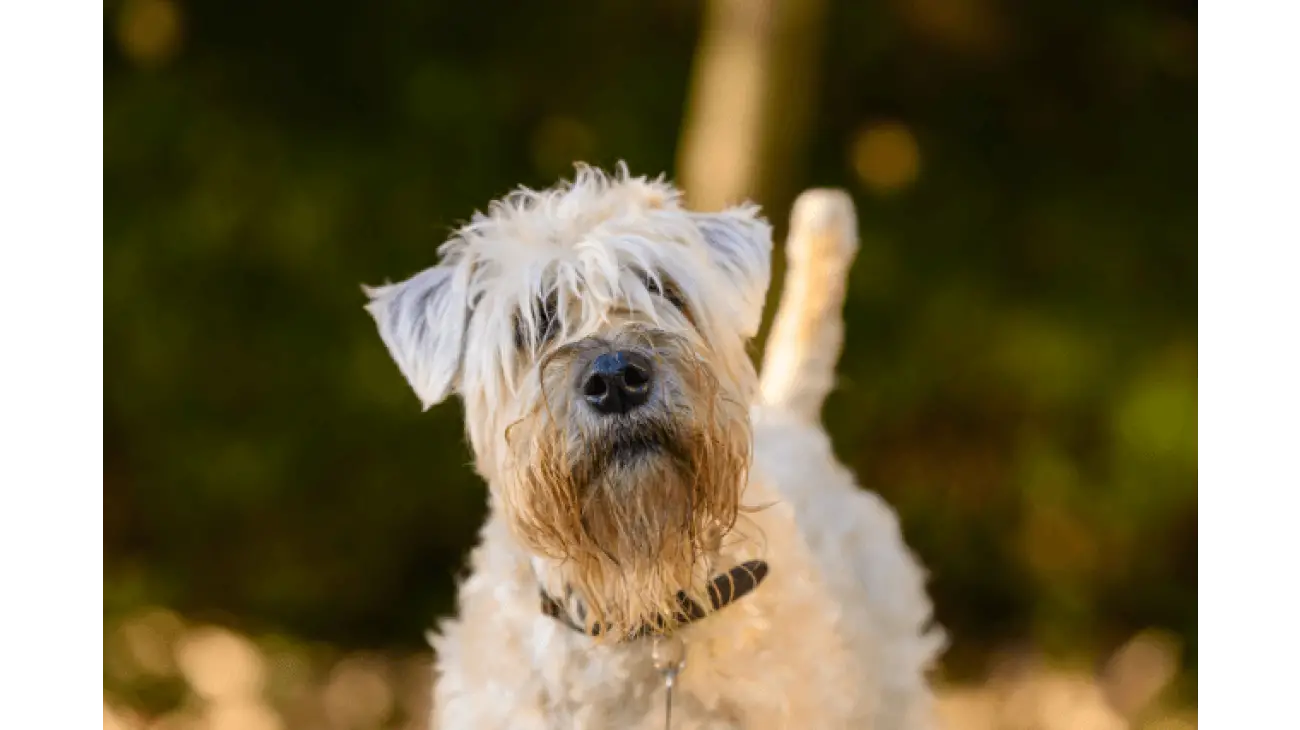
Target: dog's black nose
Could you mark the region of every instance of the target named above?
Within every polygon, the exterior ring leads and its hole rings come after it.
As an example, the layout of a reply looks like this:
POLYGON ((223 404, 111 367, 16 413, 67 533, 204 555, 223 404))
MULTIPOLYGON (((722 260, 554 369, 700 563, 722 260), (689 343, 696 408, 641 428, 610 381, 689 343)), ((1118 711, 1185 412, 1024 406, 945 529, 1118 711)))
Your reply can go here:
POLYGON ((583 396, 598 412, 608 415, 626 413, 644 404, 649 396, 652 377, 652 365, 647 357, 629 351, 617 351, 603 354, 594 359, 581 386, 583 396))

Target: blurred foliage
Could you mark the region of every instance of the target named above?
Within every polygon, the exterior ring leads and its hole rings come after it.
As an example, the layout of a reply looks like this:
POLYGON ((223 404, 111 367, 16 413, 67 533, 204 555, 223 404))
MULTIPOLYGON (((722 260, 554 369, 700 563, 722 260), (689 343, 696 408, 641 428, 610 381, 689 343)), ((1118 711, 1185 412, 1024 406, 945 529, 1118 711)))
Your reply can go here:
MULTIPOLYGON (((457 404, 421 413, 364 314, 359 284, 401 278, 429 265, 449 229, 518 183, 541 187, 568 173, 573 159, 671 174, 700 12, 696 3, 556 0, 544 6, 500 1, 383 3, 111 0, 105 4, 105 620, 154 604, 208 620, 352 648, 415 649, 435 616, 451 609, 453 585, 485 510, 485 490, 470 470, 457 404)), ((852 275, 841 385, 825 413, 839 456, 901 511, 908 538, 931 571, 939 618, 955 638, 946 664, 954 675, 982 671, 996 647, 1020 643, 1067 655, 1103 656, 1147 626, 1173 632, 1194 672, 1197 580, 1196 5, 1162 0, 1035 3, 1007 0, 832 2, 807 161, 790 186, 842 185, 856 194, 864 245, 852 275)), ((763 201, 779 225, 789 200, 763 201)))

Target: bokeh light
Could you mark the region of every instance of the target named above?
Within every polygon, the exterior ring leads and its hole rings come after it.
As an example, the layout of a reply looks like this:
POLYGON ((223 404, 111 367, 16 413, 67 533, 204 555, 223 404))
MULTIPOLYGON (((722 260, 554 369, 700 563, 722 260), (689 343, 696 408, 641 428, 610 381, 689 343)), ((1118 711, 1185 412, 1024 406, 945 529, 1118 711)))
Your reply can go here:
POLYGON ((908 127, 895 121, 869 125, 861 130, 854 139, 851 154, 853 166, 859 178, 868 188, 877 193, 892 193, 903 189, 914 183, 920 174, 921 154, 916 138, 908 127))
POLYGON ((181 46, 182 14, 174 0, 124 0, 118 12, 117 37, 123 53, 141 67, 155 67, 164 65, 176 55, 181 46))

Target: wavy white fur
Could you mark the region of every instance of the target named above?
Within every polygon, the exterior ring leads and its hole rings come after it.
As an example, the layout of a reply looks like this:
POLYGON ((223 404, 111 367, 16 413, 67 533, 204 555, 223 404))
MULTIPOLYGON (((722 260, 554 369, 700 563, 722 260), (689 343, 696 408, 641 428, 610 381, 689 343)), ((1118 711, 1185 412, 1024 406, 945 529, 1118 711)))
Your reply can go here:
POLYGON ((687 325, 655 298, 656 277, 671 279, 691 308, 693 333, 719 371, 724 387, 751 403, 752 457, 739 499, 754 510, 711 559, 727 565, 758 557, 770 563, 770 575, 753 593, 680 631, 688 653, 674 696, 673 728, 925 728, 931 724, 931 695, 924 674, 943 646, 924 588, 924 572, 908 551, 891 508, 859 486, 834 456, 817 414, 831 385, 842 338, 840 315, 847 270, 856 250, 852 205, 842 194, 810 190, 796 207, 786 288, 759 382, 743 346, 758 328, 769 269, 770 231, 752 206, 706 215, 681 209, 677 191, 665 182, 581 168, 574 182, 544 192, 520 191, 493 205, 443 246, 441 264, 404 282, 372 290, 371 311, 396 362, 427 408, 454 392, 463 396, 477 466, 493 490, 492 509, 459 592, 458 612, 431 636, 437 663, 434 727, 446 730, 502 728, 663 728, 663 681, 651 664, 649 641, 597 642, 540 612, 538 586, 562 574, 562 566, 527 550, 506 515, 500 485, 514 476, 506 430, 536 404, 537 302, 554 301, 559 343, 603 331, 618 310, 670 329, 687 325))

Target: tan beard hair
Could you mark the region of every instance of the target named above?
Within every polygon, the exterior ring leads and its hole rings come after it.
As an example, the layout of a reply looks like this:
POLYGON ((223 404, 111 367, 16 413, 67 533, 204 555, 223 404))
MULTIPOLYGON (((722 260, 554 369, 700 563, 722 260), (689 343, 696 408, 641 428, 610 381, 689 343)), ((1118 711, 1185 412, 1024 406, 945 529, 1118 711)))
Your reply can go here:
MULTIPOLYGON (((563 427, 544 396, 533 413, 512 425, 506 434, 516 461, 500 499, 515 536, 533 553, 558 562, 566 585, 580 596, 586 612, 578 618, 590 633, 617 640, 649 624, 670 633, 676 626, 680 592, 707 609, 710 559, 739 519, 741 493, 748 476, 752 444, 746 407, 725 396, 708 367, 687 348, 670 348, 657 355, 689 375, 686 396, 665 420, 649 420, 638 427, 638 437, 652 440, 657 452, 628 464, 614 458, 610 433, 573 432, 563 427)), ((561 382, 565 367, 550 368, 543 362, 542 377, 553 371, 561 382)))

